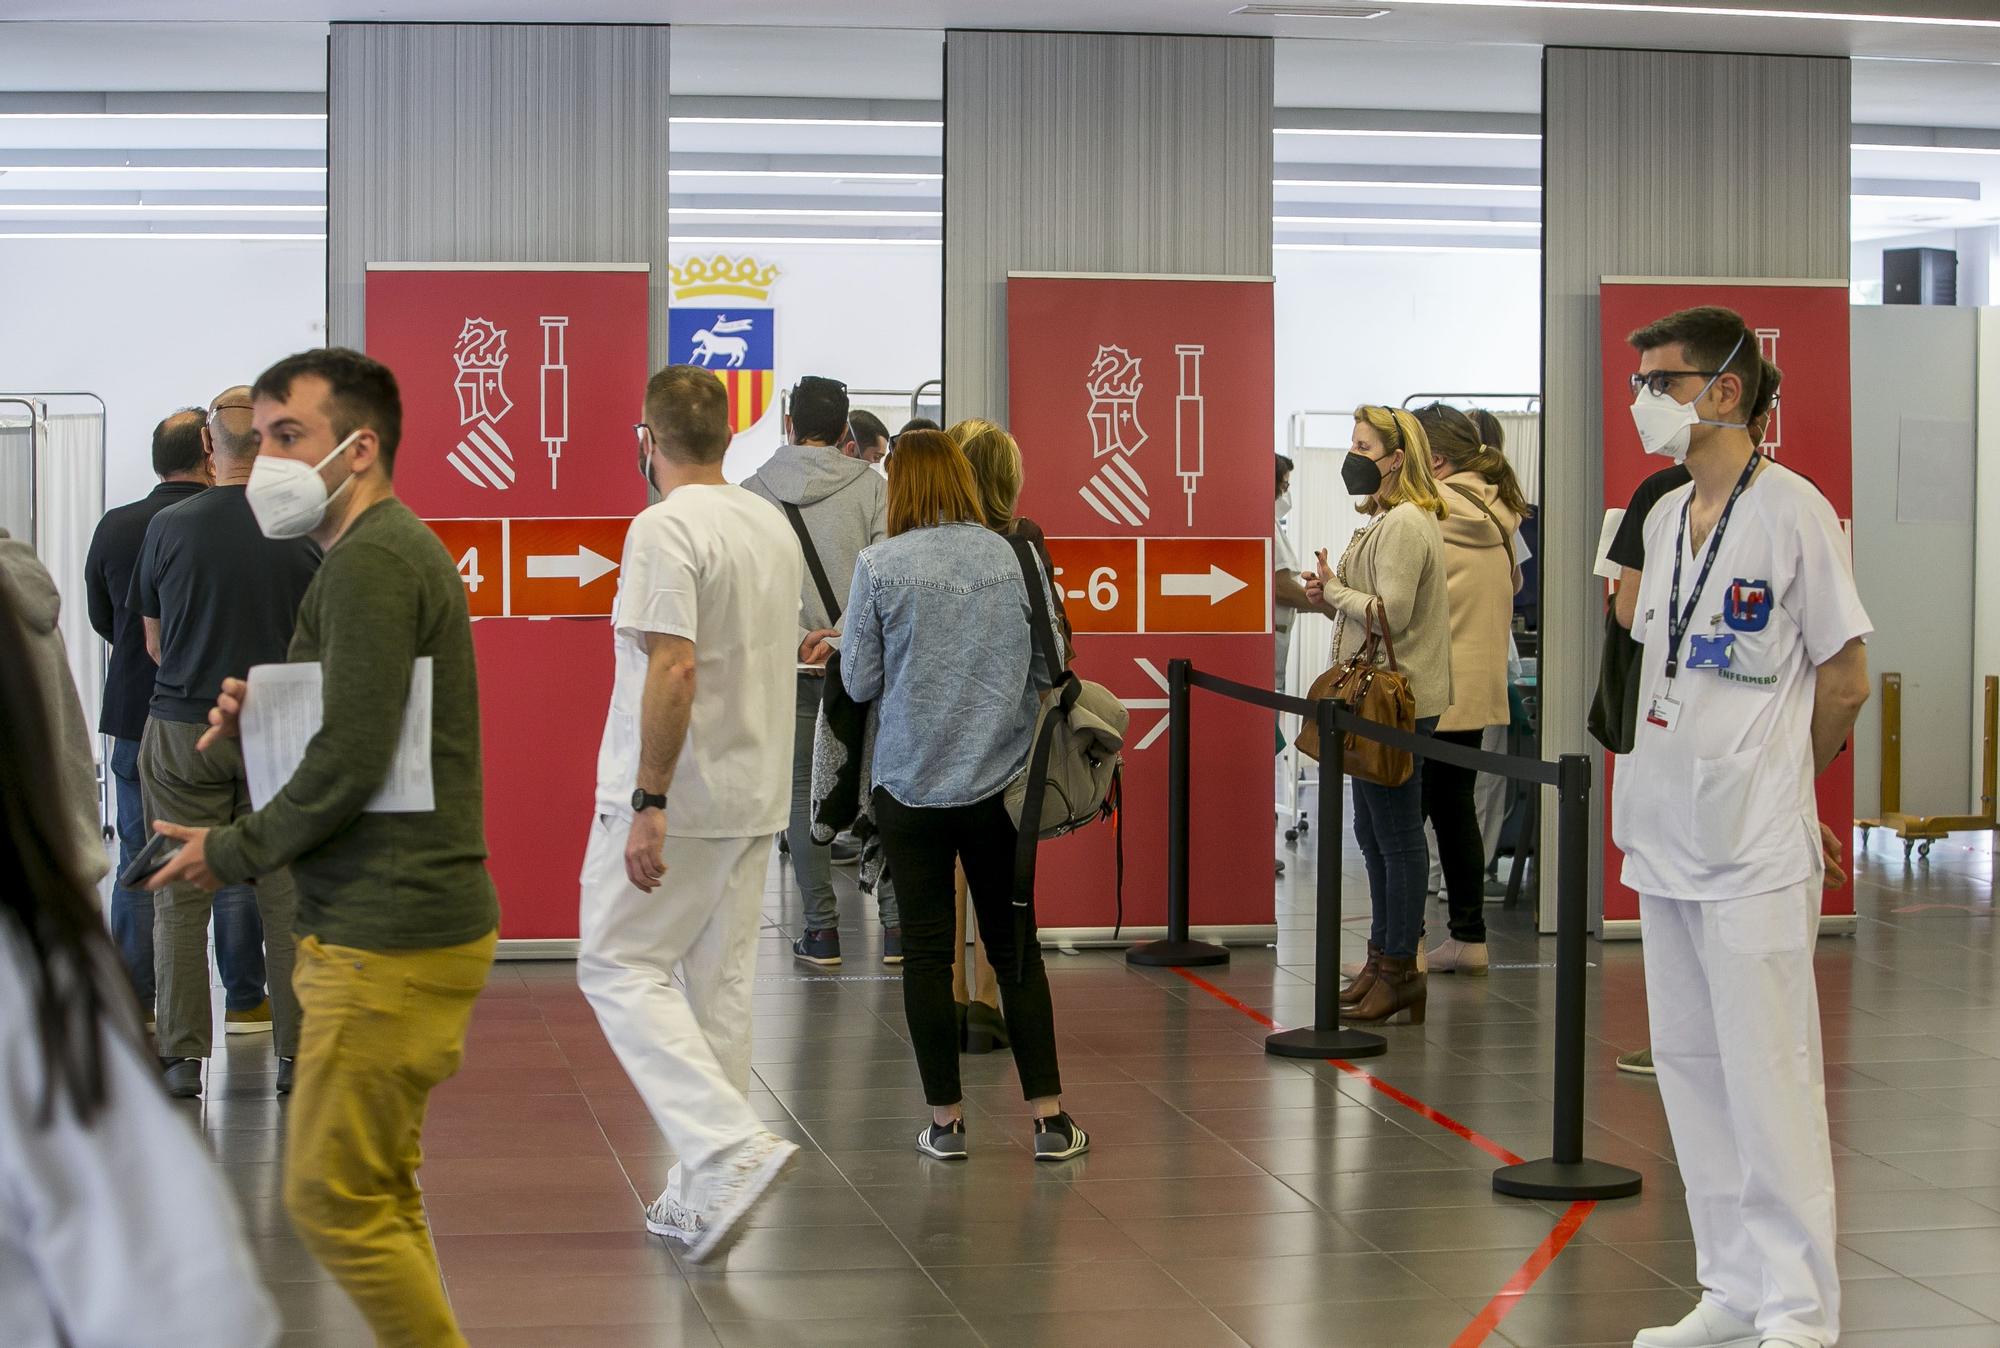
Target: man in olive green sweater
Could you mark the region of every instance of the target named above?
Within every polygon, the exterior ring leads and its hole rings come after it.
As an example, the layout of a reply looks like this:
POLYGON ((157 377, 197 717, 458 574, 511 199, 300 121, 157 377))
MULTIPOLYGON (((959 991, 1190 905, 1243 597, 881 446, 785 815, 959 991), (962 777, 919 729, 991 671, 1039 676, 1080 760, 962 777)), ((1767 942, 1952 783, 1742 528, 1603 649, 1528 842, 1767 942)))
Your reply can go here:
MULTIPOLYGON (((299 893, 296 985, 304 1020, 288 1123, 283 1198, 302 1239, 343 1285, 384 1345, 464 1345, 445 1295, 416 1180, 423 1118, 430 1090, 457 1071, 472 1007, 493 961, 499 913, 485 861, 476 673, 466 600, 457 570, 438 539, 395 495, 391 476, 401 425, 400 393, 389 369, 356 352, 325 348, 290 357, 263 373, 252 390, 259 455, 246 491, 261 529, 273 538, 311 534, 326 556, 301 604, 288 658, 323 666, 323 721, 292 777, 264 807, 225 827, 197 830, 162 821, 154 826, 185 845, 147 887, 190 881, 210 889, 289 866, 299 893), (390 770, 417 659, 433 661, 431 759, 436 808, 424 813, 379 813, 366 809, 390 770)), ((228 678, 199 748, 235 734, 247 685, 228 678)))

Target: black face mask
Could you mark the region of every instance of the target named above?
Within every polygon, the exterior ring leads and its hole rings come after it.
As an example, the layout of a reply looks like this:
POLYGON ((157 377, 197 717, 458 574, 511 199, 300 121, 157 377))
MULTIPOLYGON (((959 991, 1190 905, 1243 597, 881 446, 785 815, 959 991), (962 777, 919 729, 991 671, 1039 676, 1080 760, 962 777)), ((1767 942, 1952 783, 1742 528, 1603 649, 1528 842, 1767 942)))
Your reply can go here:
POLYGON ((1341 474, 1344 485, 1352 496, 1372 496, 1381 488, 1383 478, 1379 465, 1365 455, 1351 451, 1342 463, 1341 474))

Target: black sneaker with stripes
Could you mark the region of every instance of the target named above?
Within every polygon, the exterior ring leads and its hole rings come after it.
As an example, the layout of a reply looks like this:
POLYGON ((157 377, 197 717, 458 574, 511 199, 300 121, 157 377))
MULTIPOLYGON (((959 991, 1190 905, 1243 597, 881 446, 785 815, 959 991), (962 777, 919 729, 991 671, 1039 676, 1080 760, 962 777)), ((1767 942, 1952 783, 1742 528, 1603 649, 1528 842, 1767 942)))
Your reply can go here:
POLYGON ((916 1146, 920 1152, 941 1160, 963 1160, 967 1158, 967 1144, 963 1120, 959 1119, 945 1125, 935 1123, 927 1124, 918 1135, 916 1146))
POLYGON ((1039 1162, 1063 1161, 1085 1153, 1089 1148, 1089 1137, 1065 1111, 1052 1116, 1035 1120, 1034 1159, 1039 1162))

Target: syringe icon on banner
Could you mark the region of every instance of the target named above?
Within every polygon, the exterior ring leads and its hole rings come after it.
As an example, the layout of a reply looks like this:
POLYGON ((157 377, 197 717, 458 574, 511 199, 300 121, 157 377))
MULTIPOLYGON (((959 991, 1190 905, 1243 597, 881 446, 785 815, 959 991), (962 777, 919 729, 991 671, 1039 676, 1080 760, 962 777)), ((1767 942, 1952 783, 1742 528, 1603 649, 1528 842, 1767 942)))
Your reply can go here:
POLYGON ((552 492, 557 486, 557 473, 562 446, 568 441, 568 371, 565 352, 565 332, 570 320, 565 316, 541 316, 540 323, 544 336, 543 362, 541 368, 541 435, 550 463, 552 492))
MULTIPOLYGON (((1781 413, 1777 398, 1771 400, 1765 436, 1759 448, 1767 451, 1772 459, 1776 459, 1782 446, 1781 413)), ((1760 328, 1755 330, 1761 356, 1775 366, 1779 365, 1777 351, 1781 330, 1776 328, 1760 328)))
POLYGON ((1200 361, 1205 352, 1205 345, 1177 345, 1175 349, 1179 362, 1179 391, 1176 401, 1176 438, 1177 472, 1183 483, 1187 501, 1188 525, 1193 526, 1194 498, 1205 469, 1205 405, 1200 385, 1200 361))

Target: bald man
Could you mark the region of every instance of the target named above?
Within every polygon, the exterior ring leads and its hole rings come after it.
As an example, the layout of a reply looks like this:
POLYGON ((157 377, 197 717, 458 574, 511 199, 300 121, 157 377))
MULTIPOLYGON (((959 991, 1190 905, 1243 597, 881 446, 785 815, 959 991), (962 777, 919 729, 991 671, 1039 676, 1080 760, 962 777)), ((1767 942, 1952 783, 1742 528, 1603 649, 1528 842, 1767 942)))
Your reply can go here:
MULTIPOLYGON (((300 602, 320 563, 320 548, 308 539, 267 540, 255 520, 244 491, 257 455, 249 388, 237 385, 218 394, 198 416, 214 464, 215 486, 163 510, 149 524, 133 577, 132 606, 143 618, 149 649, 159 663, 140 747, 139 770, 147 817, 196 826, 223 826, 252 810, 237 740, 224 739, 204 753, 195 749, 224 678, 238 676, 256 664, 284 662, 300 602)), ((288 1094, 300 1028, 293 986, 295 892, 289 874, 279 871, 211 894, 194 884, 176 885, 155 895, 155 951, 157 1038, 167 1090, 180 1098, 201 1094, 203 1061, 211 1054, 214 1018, 207 957, 208 929, 213 916, 218 949, 229 949, 236 968, 226 968, 224 1020, 228 1033, 269 1031, 273 1034, 275 1090, 288 1094)))

